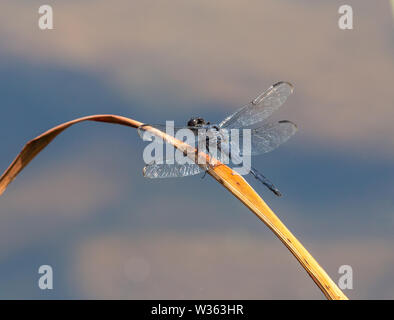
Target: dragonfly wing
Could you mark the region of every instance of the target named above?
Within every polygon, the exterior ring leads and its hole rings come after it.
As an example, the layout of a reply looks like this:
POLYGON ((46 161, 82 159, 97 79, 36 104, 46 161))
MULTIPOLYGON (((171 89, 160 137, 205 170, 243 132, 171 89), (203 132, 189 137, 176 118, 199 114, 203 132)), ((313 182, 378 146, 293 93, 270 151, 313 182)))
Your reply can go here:
POLYGON ((198 174, 202 172, 202 170, 197 164, 193 163, 178 164, 178 163, 172 161, 171 163, 158 163, 154 162, 144 167, 143 171, 143 175, 147 178, 171 178, 189 176, 198 174))
MULTIPOLYGON (((292 136, 297 132, 297 126, 291 121, 284 120, 274 123, 267 123, 260 127, 251 130, 251 150, 250 155, 256 155, 266 153, 271 151, 275 149, 288 140, 292 136)), ((247 154, 250 152, 244 151, 243 140, 243 135, 241 130, 239 140, 242 147, 242 153, 247 154)))
POLYGON ((240 128, 250 126, 266 119, 282 105, 287 99, 289 95, 293 92, 294 88, 289 82, 278 82, 261 94, 251 102, 229 116, 220 123, 218 127, 227 128, 240 128))

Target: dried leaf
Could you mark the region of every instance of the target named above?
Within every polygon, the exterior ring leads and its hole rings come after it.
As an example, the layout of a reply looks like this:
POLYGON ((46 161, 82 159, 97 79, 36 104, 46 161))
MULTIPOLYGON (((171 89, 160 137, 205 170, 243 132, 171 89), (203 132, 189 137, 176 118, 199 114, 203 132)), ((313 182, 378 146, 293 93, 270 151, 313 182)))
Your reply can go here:
MULTIPOLYGON (((348 299, 317 262, 294 236, 286 227, 250 185, 246 182, 244 178, 225 165, 203 153, 198 153, 196 149, 174 138, 155 128, 148 126, 144 126, 144 130, 150 131, 156 135, 162 137, 166 142, 170 143, 183 152, 186 152, 195 162, 202 163, 200 158, 205 158, 206 163, 212 163, 215 165, 207 167, 202 165, 204 169, 208 170, 209 174, 227 189, 264 222, 276 235, 285 245, 300 263, 328 299, 348 299)), ((85 121, 93 121, 104 122, 123 125, 135 128, 140 127, 143 123, 125 117, 113 115, 95 115, 73 120, 51 129, 32 140, 27 143, 19 154, 0 178, 0 196, 4 192, 7 187, 15 178, 24 167, 58 135, 67 128, 77 123, 85 121)))

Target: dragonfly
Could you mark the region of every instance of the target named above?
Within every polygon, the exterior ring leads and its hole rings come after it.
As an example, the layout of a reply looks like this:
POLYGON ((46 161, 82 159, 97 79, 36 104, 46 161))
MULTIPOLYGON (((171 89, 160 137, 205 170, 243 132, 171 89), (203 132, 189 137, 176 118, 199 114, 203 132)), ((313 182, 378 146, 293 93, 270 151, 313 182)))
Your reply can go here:
MULTIPOLYGON (((288 120, 274 121, 270 119, 271 115, 281 107, 294 90, 293 85, 288 82, 282 81, 274 84, 250 102, 231 114, 218 124, 213 124, 200 117, 192 117, 184 128, 190 129, 194 132, 202 128, 210 129, 219 133, 224 129, 229 130, 238 128, 241 133, 243 129, 251 129, 251 155, 257 155, 267 153, 275 149, 284 143, 297 132, 297 125, 288 120)), ((167 178, 182 177, 196 175, 205 171, 202 167, 195 163, 188 163, 180 164, 173 161, 169 161, 160 159, 152 162, 144 167, 143 173, 146 178, 167 178)), ((282 194, 274 184, 260 172, 256 168, 251 167, 249 172, 259 181, 276 195, 281 196, 282 194)), ((145 126, 152 126, 165 132, 165 125, 157 125, 145 124, 140 127, 138 131, 142 138, 145 126)), ((226 154, 231 159, 232 155, 230 150, 222 150, 226 154)))

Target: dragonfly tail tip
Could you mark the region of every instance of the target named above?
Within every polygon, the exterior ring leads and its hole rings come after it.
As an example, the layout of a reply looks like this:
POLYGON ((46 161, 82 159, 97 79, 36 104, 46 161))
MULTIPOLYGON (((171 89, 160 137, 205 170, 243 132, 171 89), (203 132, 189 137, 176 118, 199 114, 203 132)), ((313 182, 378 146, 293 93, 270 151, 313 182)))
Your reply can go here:
POLYGON ((273 190, 274 194, 279 197, 283 196, 282 195, 282 194, 278 189, 274 189, 276 190, 273 190))

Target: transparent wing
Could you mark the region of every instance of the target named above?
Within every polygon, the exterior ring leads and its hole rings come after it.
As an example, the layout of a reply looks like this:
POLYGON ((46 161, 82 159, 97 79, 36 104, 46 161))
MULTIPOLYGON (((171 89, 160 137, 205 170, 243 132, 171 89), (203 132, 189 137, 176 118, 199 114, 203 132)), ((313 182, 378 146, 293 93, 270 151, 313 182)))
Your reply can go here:
POLYGON ((244 148, 243 141, 243 133, 241 129, 239 139, 242 153, 245 154, 256 155, 266 153, 271 151, 275 149, 288 140, 292 136, 297 132, 297 126, 290 121, 284 120, 274 123, 267 123, 260 127, 251 130, 251 148, 250 153, 244 148))
POLYGON ((251 102, 226 118, 219 124, 219 127, 226 128, 240 128, 250 126, 266 119, 284 103, 289 95, 293 92, 294 88, 289 82, 278 82, 261 94, 251 102))
POLYGON ((185 163, 187 164, 167 163, 156 163, 154 162, 144 167, 143 171, 143 175, 148 178, 171 178, 189 176, 198 174, 202 172, 202 170, 197 164, 191 163, 193 164, 185 163))

